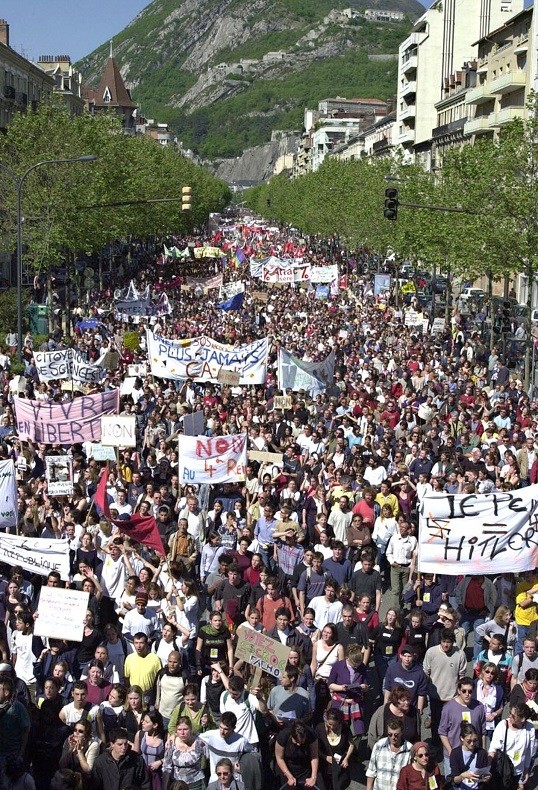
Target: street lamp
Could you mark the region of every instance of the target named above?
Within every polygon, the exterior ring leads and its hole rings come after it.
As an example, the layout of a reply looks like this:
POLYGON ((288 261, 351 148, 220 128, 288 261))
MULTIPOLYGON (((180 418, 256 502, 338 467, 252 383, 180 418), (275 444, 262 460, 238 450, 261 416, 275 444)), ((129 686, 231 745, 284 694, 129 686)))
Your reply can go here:
POLYGON ((22 250, 22 225, 23 221, 22 210, 22 191, 24 183, 28 175, 34 170, 42 166, 49 165, 69 164, 81 162, 89 162, 97 160, 98 156, 94 154, 88 154, 80 157, 39 161, 25 170, 19 177, 13 170, 1 162, 0 166, 11 175, 15 183, 17 194, 17 304, 17 323, 18 343, 17 347, 19 362, 22 358, 22 285, 23 273, 22 250))

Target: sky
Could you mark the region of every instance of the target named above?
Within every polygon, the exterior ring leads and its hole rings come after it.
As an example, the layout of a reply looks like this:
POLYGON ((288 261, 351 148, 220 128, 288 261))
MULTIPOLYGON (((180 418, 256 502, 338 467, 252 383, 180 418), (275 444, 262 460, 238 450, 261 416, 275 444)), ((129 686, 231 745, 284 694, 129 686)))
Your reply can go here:
POLYGON ((70 55, 72 62, 77 61, 122 30, 145 6, 149 5, 149 0, 0 0, 0 17, 6 20, 10 27, 10 46, 29 60, 36 61, 40 55, 70 55))

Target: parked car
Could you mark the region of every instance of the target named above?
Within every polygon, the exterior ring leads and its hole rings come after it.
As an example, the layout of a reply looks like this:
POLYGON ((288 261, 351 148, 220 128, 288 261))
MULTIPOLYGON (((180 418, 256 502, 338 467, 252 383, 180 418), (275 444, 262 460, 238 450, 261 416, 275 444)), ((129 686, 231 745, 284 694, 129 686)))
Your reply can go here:
POLYGON ((462 289, 459 298, 465 301, 469 300, 473 300, 478 302, 483 300, 486 295, 482 289, 474 287, 469 287, 462 289))

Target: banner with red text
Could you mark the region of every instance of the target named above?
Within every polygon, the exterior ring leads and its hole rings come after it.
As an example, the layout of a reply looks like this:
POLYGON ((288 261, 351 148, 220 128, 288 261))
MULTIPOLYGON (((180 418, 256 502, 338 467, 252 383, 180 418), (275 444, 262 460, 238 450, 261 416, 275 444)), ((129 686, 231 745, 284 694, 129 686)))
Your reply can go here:
POLYGON ((119 389, 76 398, 58 403, 47 403, 18 397, 14 398, 18 437, 24 441, 30 440, 39 443, 68 445, 90 441, 99 441, 101 437, 101 416, 105 414, 116 414, 119 409, 119 389))
POLYGON ((244 480, 247 461, 247 434, 209 437, 203 436, 190 436, 180 435, 178 441, 178 452, 179 456, 178 475, 181 483, 208 484, 235 482, 244 480))
POLYGON ((452 575, 517 573, 538 568, 538 484, 509 492, 497 491, 485 494, 431 494, 424 497, 420 507, 419 534, 419 572, 452 575))

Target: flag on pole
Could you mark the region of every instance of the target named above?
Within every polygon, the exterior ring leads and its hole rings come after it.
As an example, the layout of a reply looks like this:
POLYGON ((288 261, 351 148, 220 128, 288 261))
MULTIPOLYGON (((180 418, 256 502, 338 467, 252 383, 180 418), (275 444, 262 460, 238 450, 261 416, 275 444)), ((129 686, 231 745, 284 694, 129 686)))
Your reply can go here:
POLYGON ((162 556, 166 556, 162 541, 154 516, 143 516, 135 512, 129 519, 121 520, 116 520, 113 522, 120 532, 129 538, 146 546, 152 549, 162 556))
POLYGON ((109 470, 107 465, 103 470, 96 489, 93 500, 95 505, 105 518, 110 519, 109 496, 107 492, 107 486, 109 470))
POLYGON ((221 303, 216 306, 216 309, 224 310, 225 311, 238 310, 242 309, 243 305, 244 297, 244 292, 240 292, 221 303))

